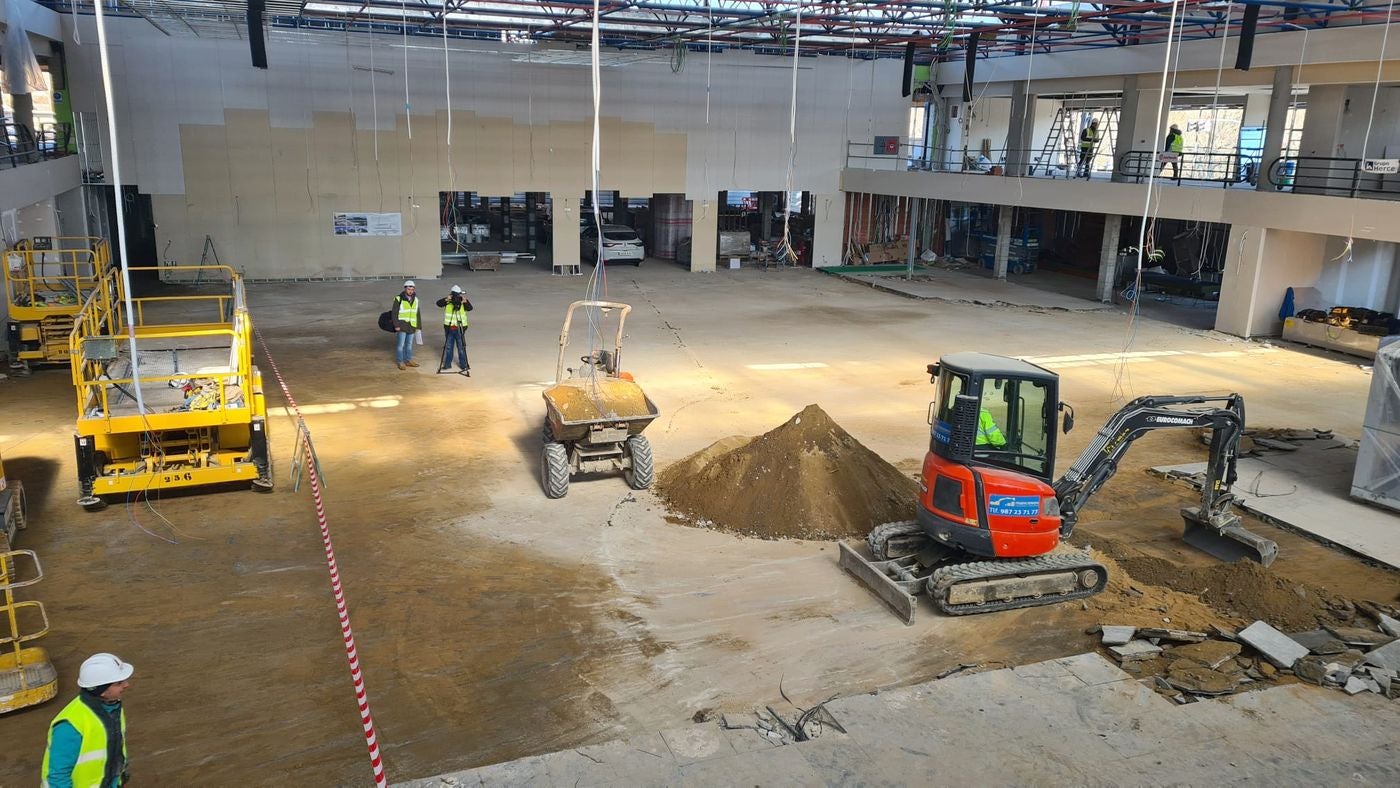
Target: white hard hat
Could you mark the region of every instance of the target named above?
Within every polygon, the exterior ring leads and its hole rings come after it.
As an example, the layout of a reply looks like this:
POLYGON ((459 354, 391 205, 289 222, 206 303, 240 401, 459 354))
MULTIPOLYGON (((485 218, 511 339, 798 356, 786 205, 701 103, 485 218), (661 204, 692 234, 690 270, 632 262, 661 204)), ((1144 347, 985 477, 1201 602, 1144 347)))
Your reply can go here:
POLYGON ((407 288, 408 287, 416 287, 414 280, 407 280, 403 283, 403 287, 407 288))
POLYGON ((132 665, 123 661, 115 655, 108 653, 99 653, 91 656, 81 664, 77 683, 80 688, 90 689, 127 680, 133 675, 134 669, 132 665))
POLYGON ((453 293, 461 293, 464 291, 457 285, 452 285, 450 292, 453 293))

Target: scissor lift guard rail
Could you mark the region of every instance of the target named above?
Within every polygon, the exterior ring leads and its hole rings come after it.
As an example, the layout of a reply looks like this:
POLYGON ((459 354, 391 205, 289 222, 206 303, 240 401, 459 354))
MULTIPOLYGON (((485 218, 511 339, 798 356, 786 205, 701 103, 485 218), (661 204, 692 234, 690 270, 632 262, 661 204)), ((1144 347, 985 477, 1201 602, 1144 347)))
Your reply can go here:
POLYGON ((11 368, 25 368, 32 364, 68 364, 69 338, 76 316, 111 268, 110 249, 107 240, 96 237, 35 237, 20 240, 3 253, 3 272, 8 314, 6 340, 11 368))
POLYGON ((129 270, 191 273, 203 283, 199 293, 132 298, 137 368, 145 410, 138 409, 120 272, 114 268, 86 301, 71 334, 69 352, 77 406, 75 443, 80 491, 79 505, 92 510, 104 506, 102 496, 131 496, 162 490, 245 483, 262 492, 272 489, 265 402, 260 371, 252 362, 252 329, 241 277, 228 266, 166 266, 129 270))

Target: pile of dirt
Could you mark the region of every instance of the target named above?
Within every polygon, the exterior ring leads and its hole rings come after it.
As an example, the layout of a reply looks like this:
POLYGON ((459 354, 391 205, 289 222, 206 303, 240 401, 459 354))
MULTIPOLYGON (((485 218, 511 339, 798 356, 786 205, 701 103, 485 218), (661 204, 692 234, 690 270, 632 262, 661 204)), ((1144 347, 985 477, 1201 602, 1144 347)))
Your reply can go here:
POLYGON ((756 438, 729 437, 668 467, 658 478, 656 489, 672 510, 690 523, 768 539, 836 539, 865 536, 876 524, 913 518, 917 492, 916 483, 857 441, 816 405, 809 405, 781 426, 756 438))
POLYGON ((1097 549, 1091 549, 1091 555, 1109 570, 1109 583, 1103 592, 1089 599, 1086 606, 1099 614, 1099 620, 1104 624, 1144 627, 1164 627, 1210 632, 1213 625, 1236 629, 1242 624, 1239 618, 1225 615, 1192 593, 1154 584, 1134 576, 1124 568, 1123 563, 1097 549))
POLYGON ((1287 579, 1252 561, 1245 560, 1194 567, 1181 565, 1158 557, 1143 555, 1131 546, 1096 537, 1095 546, 1114 559, 1132 589, 1150 593, 1151 588, 1168 589, 1198 600, 1219 613, 1226 619, 1246 623, 1263 620, 1284 631, 1310 630, 1322 623, 1333 623, 1346 616, 1351 604, 1324 589, 1287 579))

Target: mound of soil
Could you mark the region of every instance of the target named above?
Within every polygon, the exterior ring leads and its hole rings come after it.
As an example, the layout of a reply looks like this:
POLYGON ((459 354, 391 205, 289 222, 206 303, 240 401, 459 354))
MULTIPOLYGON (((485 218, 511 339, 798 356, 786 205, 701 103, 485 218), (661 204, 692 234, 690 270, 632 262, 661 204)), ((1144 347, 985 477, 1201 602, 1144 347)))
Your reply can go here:
POLYGON ((767 539, 836 539, 865 536, 876 524, 913 518, 918 485, 851 436, 816 405, 810 405, 779 427, 754 439, 729 437, 668 467, 657 479, 656 490, 673 511, 691 523, 767 539))

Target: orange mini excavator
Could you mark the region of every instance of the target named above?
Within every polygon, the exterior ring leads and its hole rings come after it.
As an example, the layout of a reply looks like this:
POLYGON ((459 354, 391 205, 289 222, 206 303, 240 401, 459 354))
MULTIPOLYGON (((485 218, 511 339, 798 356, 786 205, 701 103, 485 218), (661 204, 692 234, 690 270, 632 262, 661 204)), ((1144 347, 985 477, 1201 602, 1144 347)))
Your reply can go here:
POLYGON ((913 622, 916 595, 926 591, 940 611, 954 615, 990 612, 1085 598, 1104 589, 1108 570, 1086 553, 1059 544, 1071 535, 1083 505, 1113 474, 1133 441, 1148 431, 1165 428, 1210 428, 1212 437, 1199 506, 1182 509, 1186 542, 1225 561, 1249 557, 1268 567, 1278 553, 1276 544, 1245 529, 1231 509, 1237 447, 1246 422, 1241 396, 1148 396, 1135 399, 1112 416, 1062 478, 1053 479, 1057 433, 1073 427, 1073 409, 1058 399, 1058 375, 1028 362, 969 351, 950 355, 927 367, 938 398, 930 407, 931 443, 922 468, 916 520, 878 525, 866 539, 873 561, 841 542, 840 564, 883 598, 908 624, 913 622))

